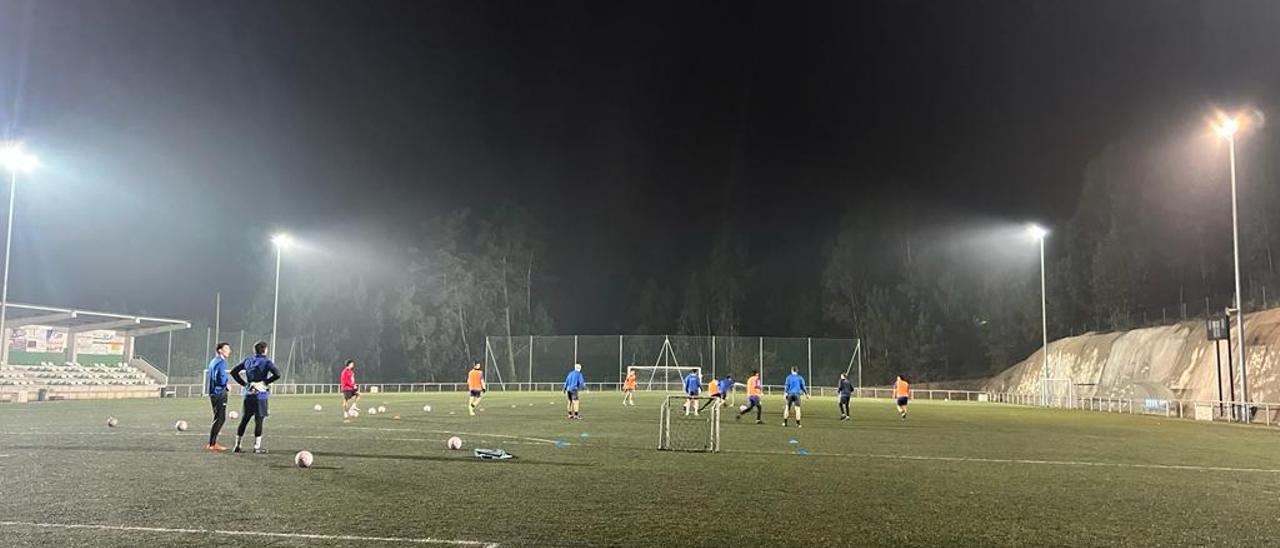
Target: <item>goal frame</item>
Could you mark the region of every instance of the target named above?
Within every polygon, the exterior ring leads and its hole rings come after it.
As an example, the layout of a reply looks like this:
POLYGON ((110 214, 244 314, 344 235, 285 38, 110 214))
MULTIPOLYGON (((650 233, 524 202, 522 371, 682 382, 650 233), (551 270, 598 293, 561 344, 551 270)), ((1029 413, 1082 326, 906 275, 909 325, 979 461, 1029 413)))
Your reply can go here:
MULTIPOLYGON (((628 374, 633 371, 637 371, 637 379, 640 371, 650 371, 649 378, 642 387, 645 391, 653 390, 652 386, 658 372, 677 372, 677 378, 674 382, 682 386, 684 378, 690 372, 695 372, 698 376, 700 383, 703 379, 701 366, 678 366, 659 365, 649 366, 634 365, 626 367, 628 374)), ((659 381, 664 387, 670 383, 669 377, 664 375, 664 379, 659 381)))
POLYGON ((716 453, 720 451, 720 428, 721 406, 718 398, 701 396, 691 398, 687 396, 668 395, 665 399, 660 409, 660 414, 658 440, 658 450, 663 451, 706 452, 716 453), (706 418, 710 423, 707 442, 702 449, 679 448, 673 448, 670 441, 672 416, 675 404, 680 404, 683 410, 683 403, 690 399, 694 399, 699 406, 713 400, 718 400, 707 406, 710 416, 706 418))

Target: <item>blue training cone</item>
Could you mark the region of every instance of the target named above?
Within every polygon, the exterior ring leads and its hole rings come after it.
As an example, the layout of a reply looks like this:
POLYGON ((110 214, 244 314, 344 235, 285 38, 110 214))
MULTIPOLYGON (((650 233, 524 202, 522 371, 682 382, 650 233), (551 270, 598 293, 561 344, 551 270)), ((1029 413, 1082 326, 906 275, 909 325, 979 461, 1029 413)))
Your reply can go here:
POLYGON ((567 443, 563 440, 557 440, 554 445, 557 448, 563 449, 563 448, 567 447, 567 443))
POLYGON ((797 449, 796 454, 799 455, 803 456, 804 455, 808 455, 808 451, 803 448, 799 448, 801 449, 797 449))

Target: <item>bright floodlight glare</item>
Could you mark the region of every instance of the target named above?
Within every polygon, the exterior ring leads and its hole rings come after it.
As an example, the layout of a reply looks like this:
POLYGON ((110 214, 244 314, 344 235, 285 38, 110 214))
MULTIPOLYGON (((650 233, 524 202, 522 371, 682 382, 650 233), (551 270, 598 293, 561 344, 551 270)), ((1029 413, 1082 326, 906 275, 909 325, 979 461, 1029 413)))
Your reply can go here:
POLYGON ((1221 138, 1231 139, 1239 128, 1238 122, 1234 118, 1228 117, 1222 120, 1220 124, 1215 127, 1215 130, 1221 138))
POLYGON ((280 248, 285 248, 289 247, 292 243, 292 237, 285 233, 280 233, 275 235, 271 239, 272 243, 276 246, 280 248))
POLYGON ((1027 233, 1032 239, 1039 240, 1047 236, 1048 230, 1037 224, 1029 224, 1027 227, 1027 233))
POLYGON ((24 151, 20 144, 11 144, 0 148, 0 161, 9 171, 17 171, 28 172, 34 169, 38 164, 38 160, 35 156, 24 151))

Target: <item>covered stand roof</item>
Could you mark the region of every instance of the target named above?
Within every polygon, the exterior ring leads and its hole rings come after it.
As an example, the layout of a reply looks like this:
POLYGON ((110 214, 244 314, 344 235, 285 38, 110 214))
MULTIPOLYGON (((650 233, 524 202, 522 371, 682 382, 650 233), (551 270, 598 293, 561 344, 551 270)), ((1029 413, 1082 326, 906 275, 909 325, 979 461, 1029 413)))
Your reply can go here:
POLYGON ((6 328, 16 328, 32 325, 45 326, 79 332, 98 330, 112 330, 126 336, 139 337, 191 328, 190 322, 182 320, 139 316, 15 303, 6 303, 6 328))

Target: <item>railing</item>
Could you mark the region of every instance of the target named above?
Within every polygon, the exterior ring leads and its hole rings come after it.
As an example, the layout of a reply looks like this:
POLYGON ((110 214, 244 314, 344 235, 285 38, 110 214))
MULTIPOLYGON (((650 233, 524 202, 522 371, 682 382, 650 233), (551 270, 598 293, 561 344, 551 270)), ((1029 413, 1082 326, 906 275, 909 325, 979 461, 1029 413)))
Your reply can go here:
MULTIPOLYGON (((1249 422, 1280 426, 1280 403, 1264 402, 1140 399, 1093 397, 1049 397, 1047 403, 1043 394, 1017 393, 1001 393, 967 390, 922 389, 912 391, 912 400, 979 402, 1124 414, 1137 414, 1189 419, 1197 418, 1196 409, 1200 408, 1200 420, 1239 422, 1248 412, 1249 422)), ((467 383, 377 383, 360 385, 363 392, 392 394, 407 393, 461 392, 468 390, 467 383)), ((339 393, 338 384, 320 383, 316 384, 278 384, 272 386, 272 393, 278 395, 314 395, 339 393)), ((495 392, 562 391, 563 382, 490 384, 489 390, 495 392)), ((198 383, 165 386, 165 395, 182 398, 203 397, 203 387, 198 383)), ((856 388, 854 396, 860 398, 893 399, 892 388, 856 388)), ((614 382, 587 383, 587 391, 614 392, 621 390, 621 384, 614 382)), ((681 392, 682 382, 654 383, 659 392, 681 392)), ((835 387, 810 387, 812 395, 823 397, 838 395, 835 387)), ((767 394, 779 394, 784 391, 781 385, 764 385, 762 390, 767 394)), ((232 394, 240 394, 240 387, 231 385, 232 394)), ((735 395, 742 395, 744 391, 740 385, 734 390, 735 395)))

